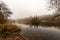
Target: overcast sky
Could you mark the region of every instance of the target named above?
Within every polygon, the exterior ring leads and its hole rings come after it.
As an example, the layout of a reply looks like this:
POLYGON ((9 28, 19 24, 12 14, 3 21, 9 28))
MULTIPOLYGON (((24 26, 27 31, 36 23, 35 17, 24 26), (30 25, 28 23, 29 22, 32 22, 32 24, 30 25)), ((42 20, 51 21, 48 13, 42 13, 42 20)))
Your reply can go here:
POLYGON ((30 16, 38 15, 38 16, 42 15, 53 14, 51 13, 55 11, 54 10, 48 11, 47 8, 48 5, 47 0, 3 0, 8 6, 13 13, 11 17, 12 18, 14 19, 19 18, 24 18, 30 16))

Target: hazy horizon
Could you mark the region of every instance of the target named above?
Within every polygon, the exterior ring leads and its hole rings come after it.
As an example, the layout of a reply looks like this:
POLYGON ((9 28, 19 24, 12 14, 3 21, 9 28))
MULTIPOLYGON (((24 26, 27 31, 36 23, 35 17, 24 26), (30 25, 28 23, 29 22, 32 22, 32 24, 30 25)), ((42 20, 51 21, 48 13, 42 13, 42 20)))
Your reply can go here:
POLYGON ((7 5, 13 13, 11 17, 12 19, 23 18, 30 16, 38 15, 36 16, 45 15, 52 14, 54 11, 54 9, 50 11, 48 11, 47 6, 48 6, 48 2, 47 1, 49 0, 3 0, 7 5))

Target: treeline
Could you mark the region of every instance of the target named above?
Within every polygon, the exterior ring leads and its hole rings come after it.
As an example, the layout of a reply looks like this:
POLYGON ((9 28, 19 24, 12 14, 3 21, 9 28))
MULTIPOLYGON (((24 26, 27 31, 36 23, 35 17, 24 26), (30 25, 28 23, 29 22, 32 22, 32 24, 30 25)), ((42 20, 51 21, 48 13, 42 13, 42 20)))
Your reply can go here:
POLYGON ((36 16, 23 19, 18 20, 19 23, 22 23, 32 25, 43 25, 56 26, 60 26, 60 15, 59 14, 57 15, 50 15, 40 16, 36 16))

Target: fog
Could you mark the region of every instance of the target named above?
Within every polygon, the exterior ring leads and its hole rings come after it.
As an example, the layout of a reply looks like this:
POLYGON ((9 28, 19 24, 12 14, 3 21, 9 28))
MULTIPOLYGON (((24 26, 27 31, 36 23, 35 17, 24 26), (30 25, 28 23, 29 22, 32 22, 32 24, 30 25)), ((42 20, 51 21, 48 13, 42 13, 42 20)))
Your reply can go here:
POLYGON ((45 15, 52 14, 54 11, 54 9, 53 9, 49 11, 47 7, 49 6, 47 5, 49 5, 47 1, 49 0, 3 0, 7 5, 13 13, 11 17, 9 18, 15 19, 19 18, 23 18, 31 16, 33 16, 38 15, 36 16, 45 15))

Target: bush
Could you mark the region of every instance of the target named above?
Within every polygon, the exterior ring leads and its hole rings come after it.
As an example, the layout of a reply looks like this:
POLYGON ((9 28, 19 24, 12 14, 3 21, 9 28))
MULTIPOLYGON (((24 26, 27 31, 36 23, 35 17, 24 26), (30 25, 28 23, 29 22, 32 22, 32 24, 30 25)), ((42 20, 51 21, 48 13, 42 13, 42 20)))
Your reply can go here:
POLYGON ((0 24, 0 35, 7 36, 15 32, 19 32, 20 30, 16 25, 8 24, 0 24))

